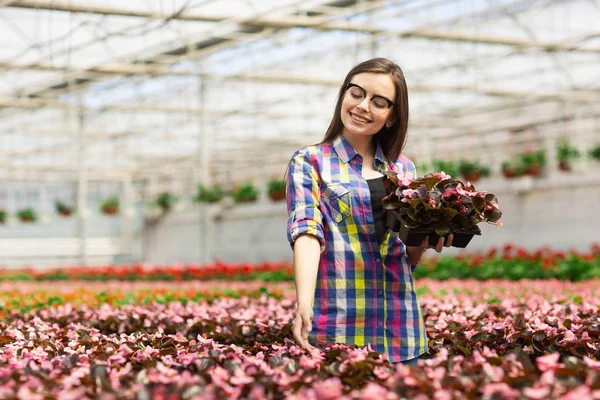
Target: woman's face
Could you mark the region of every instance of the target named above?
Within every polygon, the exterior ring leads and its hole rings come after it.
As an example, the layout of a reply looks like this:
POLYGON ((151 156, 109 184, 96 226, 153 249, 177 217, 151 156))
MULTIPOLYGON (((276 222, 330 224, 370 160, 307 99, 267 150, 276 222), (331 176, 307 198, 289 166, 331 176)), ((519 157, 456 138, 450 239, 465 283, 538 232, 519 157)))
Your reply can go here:
POLYGON ((344 126, 344 134, 360 136, 372 136, 379 132, 384 125, 390 125, 394 123, 393 118, 394 105, 388 108, 389 101, 394 102, 396 93, 392 78, 389 74, 369 73, 362 73, 354 76, 349 82, 353 85, 345 93, 341 109, 341 119, 344 126))

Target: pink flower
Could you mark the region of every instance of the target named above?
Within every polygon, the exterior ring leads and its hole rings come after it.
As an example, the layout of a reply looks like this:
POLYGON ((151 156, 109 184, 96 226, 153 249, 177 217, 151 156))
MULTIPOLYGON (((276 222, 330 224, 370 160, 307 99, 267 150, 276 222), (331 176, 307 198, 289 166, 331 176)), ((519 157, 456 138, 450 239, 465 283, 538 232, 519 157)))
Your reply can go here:
POLYGON ((447 179, 451 179, 451 175, 446 174, 444 171, 440 171, 440 172, 434 174, 435 177, 443 180, 447 179))
POLYGON ((316 382, 313 386, 316 395, 319 400, 333 400, 337 398, 342 395, 342 388, 341 381, 337 377, 333 377, 327 379, 323 381, 316 382))
POLYGON ((523 394, 528 398, 534 400, 538 400, 545 399, 550 395, 551 391, 552 390, 548 387, 538 388, 528 388, 530 387, 523 389, 523 394))
POLYGON ((558 353, 553 353, 548 355, 539 357, 536 360, 537 365, 540 370, 540 371, 544 372, 553 369, 557 368, 559 364, 558 361, 560 358, 560 354, 558 353))
MULTIPOLYGON (((405 189, 401 192, 404 197, 411 198, 418 198, 418 192, 415 190, 408 188, 409 189, 405 189)), ((398 191, 400 190, 399 188, 398 191)))
POLYGON ((502 382, 500 383, 491 383, 486 385, 482 388, 482 392, 486 397, 494 394, 495 393, 500 393, 502 399, 517 399, 520 395, 519 391, 510 387, 507 383, 502 382))
POLYGON ((410 185, 410 184, 414 178, 413 174, 412 172, 408 172, 403 174, 398 174, 397 176, 399 184, 406 186, 410 185))
POLYGON ((367 399, 384 399, 387 397, 389 390, 373 382, 370 382, 362 389, 360 398, 367 399))

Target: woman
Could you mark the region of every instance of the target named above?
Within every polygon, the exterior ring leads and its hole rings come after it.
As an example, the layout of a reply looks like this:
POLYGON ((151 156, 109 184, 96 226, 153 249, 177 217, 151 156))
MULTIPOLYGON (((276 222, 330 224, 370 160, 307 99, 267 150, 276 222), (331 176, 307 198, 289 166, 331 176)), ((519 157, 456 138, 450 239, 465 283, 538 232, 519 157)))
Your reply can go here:
MULTIPOLYGON (((383 184, 385 171, 393 169, 397 172, 416 175, 414 163, 401 154, 407 131, 409 111, 407 87, 400 67, 388 59, 378 58, 360 63, 347 74, 340 91, 332 120, 322 143, 302 148, 292 156, 287 174, 288 238, 294 252, 294 270, 298 307, 293 323, 293 334, 297 343, 309 352, 316 346, 331 343, 364 346, 370 343, 373 349, 382 353, 395 363, 416 364, 417 357, 427 351, 426 331, 413 284, 412 272, 429 245, 427 237, 418 247, 407 247, 398 238, 398 234, 387 229, 381 199, 386 194, 383 184)), ((453 242, 450 234, 445 244, 442 237, 434 248, 439 252, 453 242)))

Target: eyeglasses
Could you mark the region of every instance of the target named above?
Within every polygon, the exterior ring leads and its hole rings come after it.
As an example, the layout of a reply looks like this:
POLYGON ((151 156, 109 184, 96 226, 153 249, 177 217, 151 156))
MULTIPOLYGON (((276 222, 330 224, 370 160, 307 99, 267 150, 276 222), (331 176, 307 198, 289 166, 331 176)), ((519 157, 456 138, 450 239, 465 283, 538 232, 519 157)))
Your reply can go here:
MULTIPOLYGON (((356 84, 349 82, 345 88, 346 92, 345 94, 346 100, 354 104, 360 104, 364 100, 367 95, 366 91, 360 86, 356 84)), ((394 105, 394 102, 387 98, 383 96, 377 95, 373 95, 370 99, 370 103, 372 106, 372 111, 378 114, 383 114, 390 108, 394 105)))

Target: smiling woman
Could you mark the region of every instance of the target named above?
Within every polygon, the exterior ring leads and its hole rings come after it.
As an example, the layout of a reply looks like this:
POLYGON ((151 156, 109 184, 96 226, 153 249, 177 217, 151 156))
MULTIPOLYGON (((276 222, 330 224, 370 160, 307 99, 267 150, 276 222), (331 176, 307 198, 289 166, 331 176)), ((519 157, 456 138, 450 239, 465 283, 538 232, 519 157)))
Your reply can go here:
MULTIPOLYGON (((419 356, 427 351, 426 331, 414 288, 412 273, 429 243, 427 237, 419 246, 409 247, 400 240, 397 233, 386 228, 382 198, 386 195, 382 177, 389 171, 417 174, 413 162, 400 153, 405 143, 408 120, 408 95, 406 83, 400 67, 388 59, 379 58, 363 62, 351 70, 341 86, 333 118, 322 142, 317 145, 304 147, 293 155, 287 174, 288 238, 294 252, 294 270, 298 308, 293 323, 294 338, 305 350, 312 351, 314 347, 334 343, 363 346, 368 345, 387 356, 390 361, 414 364, 419 356)), ((445 244, 442 237, 435 247, 438 252, 451 245, 453 237, 449 235, 445 244)))

